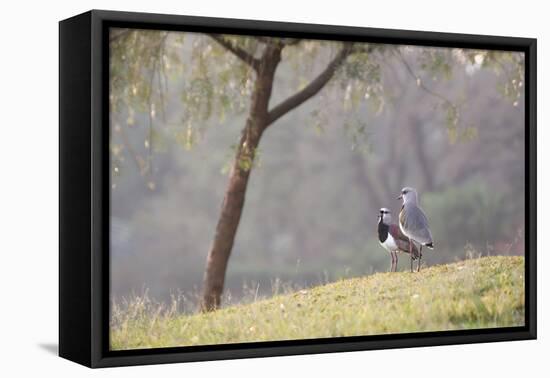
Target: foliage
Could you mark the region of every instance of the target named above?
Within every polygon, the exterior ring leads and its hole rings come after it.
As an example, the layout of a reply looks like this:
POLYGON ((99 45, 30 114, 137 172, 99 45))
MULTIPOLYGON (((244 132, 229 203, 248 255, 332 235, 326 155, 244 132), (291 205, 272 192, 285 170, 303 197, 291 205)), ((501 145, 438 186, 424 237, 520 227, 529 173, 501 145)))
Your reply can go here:
POLYGON ((380 334, 520 326, 524 325, 524 259, 520 257, 486 257, 447 265, 435 266, 418 273, 383 273, 365 277, 345 280, 284 295, 279 295, 250 304, 225 308, 210 314, 179 315, 176 304, 166 311, 150 306, 150 301, 138 297, 125 310, 115 306, 111 324, 111 347, 116 350, 124 349, 214 344, 380 334))
MULTIPOLYGON (((126 129, 145 124, 149 129, 142 151, 131 144, 126 136, 112 138, 113 163, 119 170, 112 175, 120 175, 120 169, 128 160, 135 160, 141 175, 152 174, 152 155, 157 146, 165 144, 164 139, 173 140, 188 151, 201 141, 207 127, 213 123, 225 124, 227 116, 241 114, 247 109, 255 77, 254 71, 207 34, 121 29, 113 29, 110 52, 110 92, 112 132, 123 135, 126 129), (165 118, 165 108, 170 99, 165 98, 169 84, 180 83, 182 88, 180 98, 181 110, 177 120, 167 123, 164 118, 164 129, 155 131, 158 114, 165 118)), ((351 139, 352 148, 361 148, 358 137, 368 143, 367 138, 362 137, 365 125, 356 111, 366 104, 376 114, 381 114, 387 101, 381 67, 394 59, 404 64, 419 88, 435 98, 444 116, 450 142, 469 141, 477 136, 477 129, 469 125, 461 125, 464 105, 467 99, 447 97, 430 88, 438 80, 449 80, 461 65, 473 72, 486 67, 502 77, 498 84, 499 91, 517 105, 523 92, 523 56, 519 54, 495 51, 383 45, 382 44, 355 44, 354 49, 325 90, 334 92, 346 116, 345 124, 351 139)), ((315 40, 304 40, 283 49, 283 64, 280 69, 292 71, 293 78, 289 94, 304 87, 323 63, 340 48, 341 43, 315 40)), ((224 40, 254 56, 261 53, 266 40, 253 37, 225 35, 224 40)), ((331 112, 337 110, 326 99, 310 112, 315 129, 321 134, 328 125, 331 112)), ((279 38, 268 38, 274 43, 279 38)))
POLYGON ((501 94, 510 100, 514 106, 518 106, 519 101, 523 94, 523 88, 525 80, 525 57, 523 53, 518 53, 498 51, 479 52, 473 57, 474 64, 480 64, 485 68, 493 70, 498 76, 502 78, 498 84, 498 88, 501 94))
MULTIPOLYGON (((118 170, 112 174, 116 177, 121 168, 129 161, 135 161, 142 176, 153 176, 153 154, 169 142, 176 142, 189 152, 201 139, 207 126, 214 121, 224 123, 227 113, 240 114, 247 108, 253 75, 250 69, 208 36, 203 34, 120 29, 114 29, 113 35, 118 36, 110 43, 110 82, 111 148, 113 165, 118 170), (179 105, 180 113, 175 120, 167 120, 166 109, 173 99, 166 97, 170 86, 182 86, 179 105), (149 128, 147 136, 143 142, 144 148, 139 148, 132 144, 126 130, 149 128)), ((227 37, 229 41, 243 48, 254 49, 257 44, 254 38, 240 37, 227 37)))

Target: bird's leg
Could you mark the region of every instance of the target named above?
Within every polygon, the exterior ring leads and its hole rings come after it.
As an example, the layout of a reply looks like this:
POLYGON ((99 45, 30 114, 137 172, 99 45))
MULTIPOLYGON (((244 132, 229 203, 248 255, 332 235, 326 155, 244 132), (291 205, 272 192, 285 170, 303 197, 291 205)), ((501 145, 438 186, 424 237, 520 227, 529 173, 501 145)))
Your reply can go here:
POLYGON ((413 240, 409 239, 409 248, 410 260, 411 268, 411 272, 414 272, 413 265, 413 254, 412 241, 413 240))
POLYGON ((422 245, 420 245, 419 251, 418 264, 417 268, 417 272, 420 272, 421 266, 422 249, 422 245))
POLYGON ((391 262, 390 271, 391 272, 393 271, 393 267, 394 261, 393 253, 394 252, 390 251, 391 262))
POLYGON ((395 261, 394 272, 396 272, 398 261, 398 254, 396 251, 395 256, 395 261))

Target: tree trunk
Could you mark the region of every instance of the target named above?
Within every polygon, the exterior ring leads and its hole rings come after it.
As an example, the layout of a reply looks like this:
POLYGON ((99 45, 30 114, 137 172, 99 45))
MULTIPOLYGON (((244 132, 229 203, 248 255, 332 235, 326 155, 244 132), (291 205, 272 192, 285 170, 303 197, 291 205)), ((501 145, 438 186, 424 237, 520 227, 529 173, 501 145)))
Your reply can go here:
POLYGON ((246 191, 252 167, 254 151, 258 146, 261 136, 260 127, 249 124, 243 133, 239 149, 235 157, 226 190, 213 242, 208 255, 204 279, 203 296, 201 306, 201 311, 210 311, 219 307, 224 284, 225 274, 229 257, 233 246, 234 240, 240 220, 245 201, 246 191))
POLYGON ((256 58, 235 46, 217 37, 217 41, 256 71, 256 78, 251 100, 250 113, 240 141, 231 172, 213 242, 207 258, 201 305, 201 311, 211 311, 216 309, 220 306, 228 260, 231 252, 245 201, 245 197, 249 178, 258 146, 262 135, 266 128, 277 120, 315 95, 324 87, 333 76, 336 70, 352 51, 352 44, 346 43, 336 55, 328 64, 324 70, 305 87, 276 106, 272 110, 268 109, 276 69, 281 59, 281 52, 285 45, 280 43, 267 44, 261 58, 256 58))
POLYGON ((220 306, 228 260, 231 252, 244 205, 247 187, 257 149, 263 133, 268 123, 268 106, 271 95, 275 71, 280 59, 281 48, 277 46, 268 46, 258 65, 255 84, 251 99, 250 113, 242 133, 239 145, 235 156, 221 209, 221 213, 217 225, 213 242, 208 254, 204 276, 201 311, 211 311, 216 309, 220 306))

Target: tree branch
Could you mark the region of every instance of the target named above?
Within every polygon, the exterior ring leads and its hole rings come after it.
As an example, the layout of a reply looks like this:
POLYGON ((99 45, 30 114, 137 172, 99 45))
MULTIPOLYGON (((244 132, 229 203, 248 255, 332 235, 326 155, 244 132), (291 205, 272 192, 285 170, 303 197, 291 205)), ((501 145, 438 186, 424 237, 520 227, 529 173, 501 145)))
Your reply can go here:
POLYGON ((253 69, 258 70, 259 65, 259 61, 252 55, 243 49, 239 47, 227 40, 223 36, 216 34, 210 34, 209 36, 213 39, 224 48, 232 53, 237 57, 243 62, 248 65, 252 67, 253 69))
POLYGON ((280 103, 271 110, 269 110, 267 124, 268 126, 290 111, 297 107, 318 93, 330 80, 333 76, 337 68, 342 64, 345 59, 351 52, 352 44, 346 44, 339 52, 336 56, 318 76, 314 79, 304 88, 280 103))
POLYGON ((420 76, 416 74, 399 49, 395 49, 397 50, 393 50, 395 55, 399 58, 405 67, 408 73, 415 79, 418 86, 427 93, 439 99, 450 106, 456 108, 455 104, 450 100, 446 97, 439 93, 427 87, 423 82, 420 76))

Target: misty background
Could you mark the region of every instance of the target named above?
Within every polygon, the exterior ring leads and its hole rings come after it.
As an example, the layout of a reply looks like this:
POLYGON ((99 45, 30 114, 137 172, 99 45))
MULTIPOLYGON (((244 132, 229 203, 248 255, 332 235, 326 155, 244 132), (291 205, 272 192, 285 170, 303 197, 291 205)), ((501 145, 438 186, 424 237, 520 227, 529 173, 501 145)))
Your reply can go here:
MULTIPOLYGON (((515 64, 485 67, 485 52, 474 53, 474 60, 466 59, 468 50, 399 46, 399 54, 383 55, 376 73, 379 77, 378 96, 358 95, 338 82, 281 119, 266 131, 260 145, 259 160, 252 172, 246 202, 227 271, 226 290, 235 302, 251 291, 257 296, 270 295, 280 285, 303 287, 333 281, 343 277, 362 276, 389 269, 390 255, 378 244, 376 231, 378 210, 384 206, 392 209, 396 223, 401 203, 396 198, 404 185, 419 189, 420 204, 428 215, 436 248, 424 253, 426 264, 431 265, 484 255, 524 254, 525 152, 523 83, 515 75, 515 64), (440 66, 426 64, 425 56, 449 58, 440 66)), ((111 296, 116 299, 148 290, 150 297, 167 302, 172 294, 183 293, 193 299, 200 290, 207 253, 212 242, 234 149, 246 119, 246 112, 233 111, 191 124, 185 118, 186 103, 181 97, 194 69, 193 47, 205 36, 191 33, 167 33, 168 43, 182 68, 150 81, 162 87, 162 101, 146 107, 119 106, 111 110, 111 296), (140 159, 147 159, 152 169, 147 173, 140 170, 140 159), (185 41, 178 41, 177 34, 185 34, 185 41)), ((285 60, 278 69, 271 103, 277 103, 300 86, 301 78, 319 71, 328 61, 321 56, 315 61, 285 60)), ((400 255, 399 267, 408 268, 408 255, 400 255)), ((243 110, 249 105, 245 94, 241 100, 243 110)), ((247 82, 235 83, 237 90, 247 82)))

